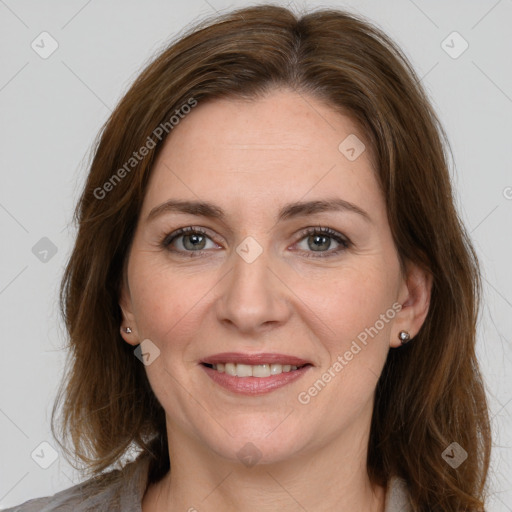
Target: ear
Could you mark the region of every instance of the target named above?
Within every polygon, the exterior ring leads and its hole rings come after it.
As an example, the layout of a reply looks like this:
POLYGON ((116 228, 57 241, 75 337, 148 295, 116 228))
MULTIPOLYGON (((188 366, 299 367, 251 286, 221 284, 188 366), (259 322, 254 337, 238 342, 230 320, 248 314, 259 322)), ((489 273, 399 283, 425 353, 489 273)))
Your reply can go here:
POLYGON ((122 322, 120 328, 121 335, 126 342, 132 345, 139 345, 139 338, 138 331, 133 310, 132 301, 127 278, 124 272, 123 276, 121 288, 119 296, 119 304, 122 314, 122 322), (125 332, 128 327, 132 332, 125 332))
POLYGON ((402 307, 395 317, 392 333, 392 338, 390 342, 391 347, 400 347, 401 343, 398 336, 400 331, 405 331, 410 334, 411 340, 416 336, 424 322, 429 310, 432 282, 432 275, 426 270, 415 264, 407 263, 405 266, 405 275, 402 280, 399 291, 398 300, 402 307))

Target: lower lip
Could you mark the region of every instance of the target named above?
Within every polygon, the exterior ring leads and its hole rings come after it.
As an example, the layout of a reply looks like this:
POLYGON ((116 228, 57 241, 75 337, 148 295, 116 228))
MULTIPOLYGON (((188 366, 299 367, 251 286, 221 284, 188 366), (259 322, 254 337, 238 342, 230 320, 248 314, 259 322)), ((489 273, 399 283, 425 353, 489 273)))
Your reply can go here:
POLYGON ((304 366, 296 370, 267 377, 238 377, 219 372, 211 368, 200 364, 202 368, 211 379, 224 388, 236 393, 246 395, 260 395, 271 392, 295 381, 303 376, 311 367, 311 365, 304 366))

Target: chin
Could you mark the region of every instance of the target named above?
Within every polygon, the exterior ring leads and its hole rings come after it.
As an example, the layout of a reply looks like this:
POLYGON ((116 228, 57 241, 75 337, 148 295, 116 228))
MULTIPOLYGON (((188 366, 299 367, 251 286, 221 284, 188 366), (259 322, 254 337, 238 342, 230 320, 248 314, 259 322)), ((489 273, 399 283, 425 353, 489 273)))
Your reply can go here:
POLYGON ((292 432, 284 430, 277 432, 274 422, 271 427, 266 423, 253 426, 251 435, 245 430, 231 427, 227 429, 230 433, 239 431, 239 435, 235 434, 231 436, 225 433, 221 439, 206 439, 206 444, 210 446, 213 451, 225 459, 251 467, 256 464, 271 464, 283 462, 298 455, 306 445, 303 432, 292 432))

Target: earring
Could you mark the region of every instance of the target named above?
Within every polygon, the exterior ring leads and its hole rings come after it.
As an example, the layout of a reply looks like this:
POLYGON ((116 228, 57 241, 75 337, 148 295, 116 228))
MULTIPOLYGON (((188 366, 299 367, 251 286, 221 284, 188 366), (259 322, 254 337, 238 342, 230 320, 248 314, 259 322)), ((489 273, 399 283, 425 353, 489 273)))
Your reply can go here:
POLYGON ((398 339, 399 338, 402 345, 404 345, 409 342, 411 338, 410 334, 406 331, 400 331, 398 335, 398 339))
POLYGON ((124 328, 125 333, 130 334, 132 333, 132 331, 130 327, 125 327, 127 328, 124 328))

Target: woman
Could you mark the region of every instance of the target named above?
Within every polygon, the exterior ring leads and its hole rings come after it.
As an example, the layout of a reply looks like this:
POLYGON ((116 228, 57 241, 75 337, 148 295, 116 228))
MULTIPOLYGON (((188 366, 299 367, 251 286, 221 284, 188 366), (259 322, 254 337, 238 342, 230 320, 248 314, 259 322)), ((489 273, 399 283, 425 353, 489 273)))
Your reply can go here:
POLYGON ((83 462, 93 479, 50 497, 32 500, 11 511, 45 510, 216 511, 440 511, 483 510, 490 448, 489 418, 475 353, 475 333, 480 285, 477 259, 454 207, 442 128, 410 64, 393 42, 370 23, 339 10, 321 10, 298 18, 284 7, 262 6, 239 10, 199 25, 163 52, 138 78, 104 126, 76 214, 80 231, 62 283, 62 305, 71 344, 72 363, 53 412, 54 433, 73 442, 68 454, 83 462), (134 445, 142 453, 119 470, 106 472, 134 445))

